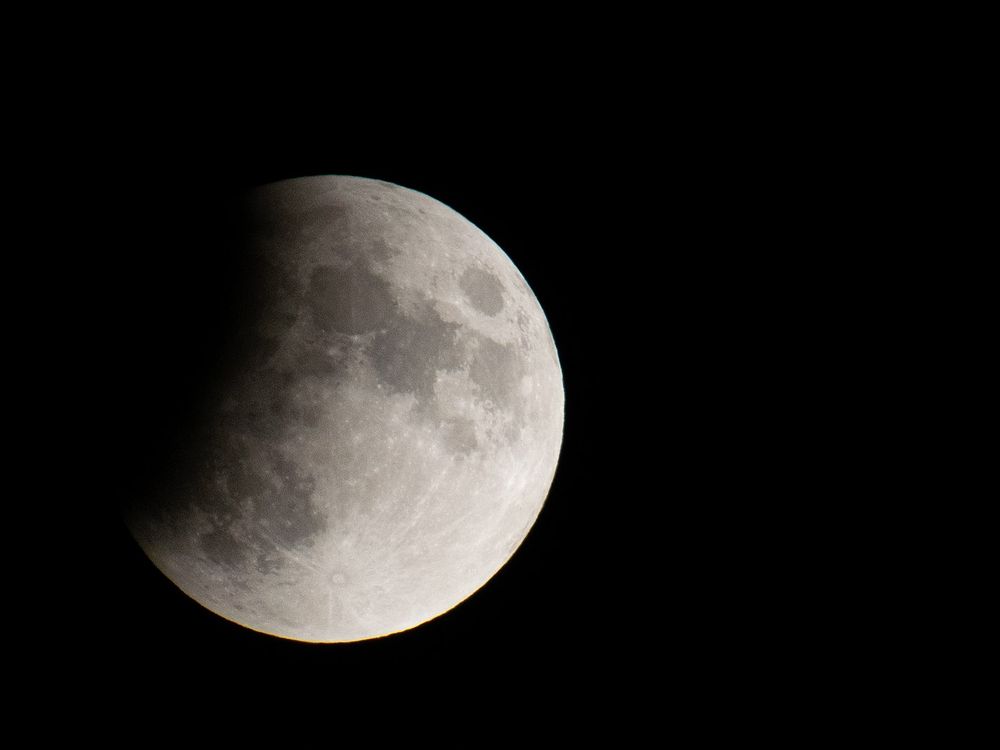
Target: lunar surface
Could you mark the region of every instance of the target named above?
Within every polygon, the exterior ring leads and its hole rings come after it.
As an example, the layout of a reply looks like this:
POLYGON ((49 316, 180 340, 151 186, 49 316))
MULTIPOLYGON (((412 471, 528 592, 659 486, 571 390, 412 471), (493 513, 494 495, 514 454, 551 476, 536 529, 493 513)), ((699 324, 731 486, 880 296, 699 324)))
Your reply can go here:
POLYGON ((338 642, 368 639, 412 628, 451 609, 491 579, 521 544, 539 513, 553 479, 562 437, 564 399, 561 372, 549 327, 537 300, 509 258, 479 229, 445 205, 421 193, 383 182, 355 177, 327 176, 289 180, 255 189, 248 198, 248 310, 223 353, 200 415, 171 459, 169 473, 150 496, 134 499, 124 511, 128 526, 152 562, 189 596, 220 616, 263 633, 305 641, 338 642))

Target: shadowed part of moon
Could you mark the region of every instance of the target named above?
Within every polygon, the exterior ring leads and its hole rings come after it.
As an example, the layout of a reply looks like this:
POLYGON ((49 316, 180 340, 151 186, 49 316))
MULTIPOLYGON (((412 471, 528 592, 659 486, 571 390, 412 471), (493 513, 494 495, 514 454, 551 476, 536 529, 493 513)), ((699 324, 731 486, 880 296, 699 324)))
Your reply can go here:
POLYGON ((554 473, 562 436, 563 392, 557 356, 544 315, 511 261, 483 233, 447 207, 422 194, 378 181, 347 177, 317 177, 286 181, 256 189, 248 198, 245 306, 199 420, 169 458, 169 471, 148 496, 134 498, 125 510, 129 527, 150 559, 185 592, 215 613, 253 629, 287 638, 325 642, 362 640, 407 629, 449 610, 482 586, 520 545, 541 509, 554 473))

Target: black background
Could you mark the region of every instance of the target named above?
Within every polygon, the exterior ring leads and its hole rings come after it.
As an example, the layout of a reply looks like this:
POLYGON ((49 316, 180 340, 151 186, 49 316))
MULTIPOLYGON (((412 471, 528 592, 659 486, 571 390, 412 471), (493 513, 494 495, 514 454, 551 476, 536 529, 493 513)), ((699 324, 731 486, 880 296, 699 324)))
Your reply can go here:
POLYGON ((649 310, 669 306, 670 288, 661 281, 666 237, 645 228, 668 212, 660 191, 650 122, 583 89, 575 97, 458 103, 448 108, 418 98, 394 114, 346 104, 305 111, 258 99, 255 108, 184 91, 171 98, 103 102, 103 115, 85 127, 59 131, 59 172, 48 185, 74 197, 29 218, 52 233, 41 262, 51 267, 50 305, 39 319, 50 335, 31 378, 49 394, 46 419, 36 419, 32 441, 43 487, 34 506, 61 553, 36 563, 41 581, 27 587, 37 631, 46 633, 44 677, 93 688, 110 706, 145 709, 162 721, 192 697, 245 710, 257 700, 346 701, 364 711, 365 697, 481 705, 495 711, 512 688, 526 706, 571 695, 570 706, 619 693, 634 670, 650 669, 677 591, 659 577, 674 534, 657 530, 669 493, 661 478, 650 480, 645 471, 668 460, 663 424, 672 339, 649 310), (174 587, 144 556, 118 517, 118 502, 155 482, 162 451, 183 424, 237 307, 239 254, 229 210, 242 189, 270 181, 311 174, 352 174, 395 182, 438 198, 480 227, 503 248, 531 285, 551 324, 566 382, 566 419, 562 454, 550 495, 533 530, 510 562, 480 591, 445 615, 410 631, 367 642, 323 645, 297 643, 252 632, 210 613, 174 587), (59 471, 44 459, 59 454, 59 471))

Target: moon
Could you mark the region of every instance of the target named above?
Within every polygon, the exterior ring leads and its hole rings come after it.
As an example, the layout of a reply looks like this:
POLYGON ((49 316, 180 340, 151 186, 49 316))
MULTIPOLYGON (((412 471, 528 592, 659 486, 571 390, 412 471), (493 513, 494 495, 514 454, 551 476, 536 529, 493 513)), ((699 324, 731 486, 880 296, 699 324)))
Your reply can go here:
POLYGON ((540 512, 554 477, 563 434, 564 396, 561 368, 549 326, 535 295, 505 253, 477 227, 440 201, 397 185, 361 177, 323 176, 288 180, 253 189, 246 201, 246 258, 250 271, 241 282, 246 303, 205 393, 204 403, 169 460, 169 470, 151 493, 128 501, 123 511, 129 530, 154 565, 185 593, 212 612, 252 630, 300 641, 341 642, 369 639, 413 628, 457 606, 495 575, 524 540, 540 512))

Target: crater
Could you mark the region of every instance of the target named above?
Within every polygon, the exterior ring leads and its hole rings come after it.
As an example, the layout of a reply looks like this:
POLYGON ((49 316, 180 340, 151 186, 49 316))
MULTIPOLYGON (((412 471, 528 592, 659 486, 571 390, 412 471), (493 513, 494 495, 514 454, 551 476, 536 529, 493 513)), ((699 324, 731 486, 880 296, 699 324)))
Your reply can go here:
POLYGON ((503 286, 497 277, 482 268, 476 267, 469 267, 461 276, 459 282, 460 287, 470 303, 476 309, 489 316, 495 316, 504 308, 503 286))
POLYGON ((342 270, 326 265, 316 267, 310 277, 306 298, 306 303, 316 327, 325 332, 333 330, 349 334, 364 334, 384 327, 393 316, 395 305, 390 290, 390 284, 372 272, 364 265, 355 262, 342 270))

